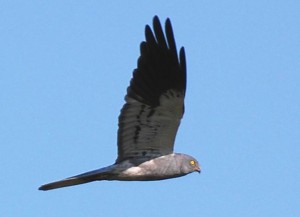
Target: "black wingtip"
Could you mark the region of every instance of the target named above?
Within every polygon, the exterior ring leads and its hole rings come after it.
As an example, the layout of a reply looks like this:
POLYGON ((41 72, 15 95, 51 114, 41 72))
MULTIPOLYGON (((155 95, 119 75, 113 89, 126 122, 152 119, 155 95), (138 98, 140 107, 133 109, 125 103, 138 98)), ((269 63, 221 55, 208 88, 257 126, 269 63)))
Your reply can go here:
POLYGON ((158 106, 160 103, 159 99, 164 92, 170 89, 174 89, 185 94, 186 82, 186 75, 185 54, 183 48, 178 55, 173 30, 171 22, 169 18, 166 19, 163 26, 161 24, 157 14, 153 18, 153 29, 148 25, 145 26, 145 40, 140 45, 140 56, 138 60, 138 67, 134 70, 133 77, 127 90, 127 96, 151 106, 158 106))
POLYGON ((159 18, 158 15, 155 15, 153 18, 153 23, 158 22, 159 22, 159 18))
POLYGON ((160 21, 158 17, 159 16, 154 16, 153 21, 153 26, 160 26, 160 21))
POLYGON ((167 18, 166 21, 166 25, 172 26, 171 23, 170 18, 167 18))
POLYGON ((186 87, 187 77, 186 73, 187 69, 186 63, 185 48, 183 47, 182 46, 179 52, 179 62, 181 70, 184 73, 181 73, 181 79, 183 83, 183 88, 184 92, 186 91, 186 87))

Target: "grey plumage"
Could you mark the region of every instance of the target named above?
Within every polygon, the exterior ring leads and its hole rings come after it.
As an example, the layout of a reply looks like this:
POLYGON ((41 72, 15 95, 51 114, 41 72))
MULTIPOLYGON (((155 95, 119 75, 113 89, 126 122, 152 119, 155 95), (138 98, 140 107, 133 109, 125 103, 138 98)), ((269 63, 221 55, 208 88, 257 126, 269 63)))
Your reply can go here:
POLYGON ((119 119, 118 142, 118 157, 113 165, 47 184, 40 187, 39 190, 47 190, 101 180, 143 181, 160 180, 171 178, 179 177, 196 171, 200 173, 200 167, 196 159, 188 155, 173 153, 174 143, 177 131, 184 112, 184 100, 186 88, 186 64, 184 48, 181 48, 178 57, 172 27, 169 19, 166 20, 165 29, 166 39, 159 20, 156 15, 153 20, 154 35, 147 24, 145 31, 146 41, 142 42, 140 46, 141 54, 138 60, 138 66, 134 71, 125 98, 126 102, 123 107, 119 119))

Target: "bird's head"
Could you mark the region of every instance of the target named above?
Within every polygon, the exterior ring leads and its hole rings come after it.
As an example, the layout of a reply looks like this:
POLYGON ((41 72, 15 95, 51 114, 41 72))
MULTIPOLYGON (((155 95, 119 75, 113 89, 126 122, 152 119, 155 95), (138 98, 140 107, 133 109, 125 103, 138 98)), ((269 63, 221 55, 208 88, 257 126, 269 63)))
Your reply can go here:
POLYGON ((178 156, 181 160, 181 171, 186 174, 194 172, 198 172, 199 173, 201 172, 201 168, 198 162, 194 157, 187 155, 183 154, 179 154, 179 156, 178 156))

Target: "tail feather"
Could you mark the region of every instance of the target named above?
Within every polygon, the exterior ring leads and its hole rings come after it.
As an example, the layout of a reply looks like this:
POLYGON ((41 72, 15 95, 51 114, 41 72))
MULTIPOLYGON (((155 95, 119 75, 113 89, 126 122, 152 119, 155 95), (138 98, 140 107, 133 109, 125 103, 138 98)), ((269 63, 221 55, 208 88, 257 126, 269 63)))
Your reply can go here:
POLYGON ((99 169, 101 170, 96 170, 71 177, 61 180, 53 182, 40 186, 39 189, 45 191, 60 188, 65 187, 82 184, 99 180, 107 180, 109 176, 110 173, 105 171, 104 173, 103 169, 99 169))

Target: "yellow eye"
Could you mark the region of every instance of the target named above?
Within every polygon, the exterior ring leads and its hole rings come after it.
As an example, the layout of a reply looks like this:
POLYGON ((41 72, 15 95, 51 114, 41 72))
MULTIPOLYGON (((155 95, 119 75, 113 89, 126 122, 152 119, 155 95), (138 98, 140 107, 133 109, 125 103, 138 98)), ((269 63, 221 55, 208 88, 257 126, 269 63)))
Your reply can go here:
POLYGON ((194 166, 195 165, 195 161, 193 160, 191 160, 190 163, 190 165, 194 166))

